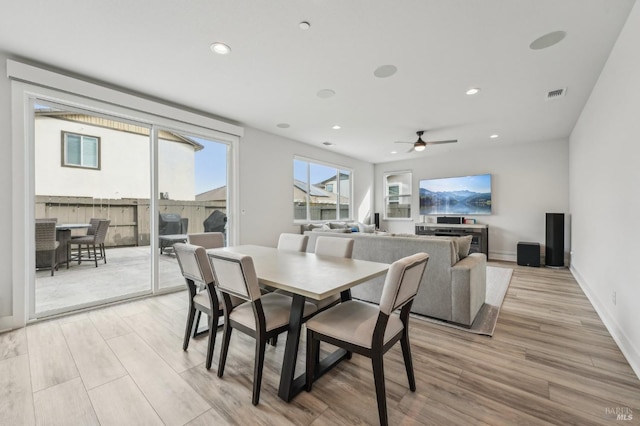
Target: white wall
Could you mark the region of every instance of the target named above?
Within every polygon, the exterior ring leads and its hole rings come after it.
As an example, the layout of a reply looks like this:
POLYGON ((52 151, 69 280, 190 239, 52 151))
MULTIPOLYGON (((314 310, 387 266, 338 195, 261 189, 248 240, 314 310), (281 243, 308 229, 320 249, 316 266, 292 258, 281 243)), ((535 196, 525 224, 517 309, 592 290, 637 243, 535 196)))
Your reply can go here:
POLYGON ((587 103, 570 137, 570 204, 573 217, 572 270, 582 287, 639 377, 640 373, 640 274, 637 264, 640 258, 639 232, 634 218, 640 213, 640 149, 638 145, 640 130, 640 50, 638 44, 640 37, 640 4, 636 3, 587 103), (616 295, 614 304, 613 291, 616 295))
MULTIPOLYGON (((36 120, 35 133, 35 146, 36 194, 54 196, 84 196, 98 198, 149 198, 150 150, 149 137, 142 135, 105 128, 77 122, 41 117, 36 120), (100 137, 100 170, 95 170, 61 166, 61 131, 100 137)), ((168 192, 171 199, 182 200, 195 200, 194 148, 189 144, 164 140, 159 140, 159 192, 168 192)))
MULTIPOLYGON (((376 193, 375 211, 381 213, 383 209, 383 173, 399 170, 411 170, 413 174, 413 186, 412 221, 381 220, 381 228, 393 232, 414 233, 414 221, 420 221, 418 195, 420 179, 450 177, 490 173, 492 177, 492 214, 488 216, 468 216, 477 219, 477 223, 489 225, 489 258, 516 261, 517 241, 539 242, 544 254, 545 228, 545 212, 569 213, 568 176, 568 140, 557 140, 520 145, 495 146, 433 156, 422 156, 416 155, 415 159, 375 165, 376 193)), ((565 252, 569 250, 570 218, 568 214, 565 218, 566 229, 565 252)), ((435 222, 435 216, 425 216, 425 221, 435 222)))
POLYGON ((330 151, 250 128, 245 128, 245 134, 240 143, 239 197, 241 213, 239 217, 240 221, 240 243, 245 244, 258 244, 275 246, 280 233, 285 232, 300 233, 300 226, 294 224, 293 213, 293 156, 297 155, 350 168, 354 174, 354 219, 364 221, 371 215, 373 195, 373 165, 334 153, 330 151))

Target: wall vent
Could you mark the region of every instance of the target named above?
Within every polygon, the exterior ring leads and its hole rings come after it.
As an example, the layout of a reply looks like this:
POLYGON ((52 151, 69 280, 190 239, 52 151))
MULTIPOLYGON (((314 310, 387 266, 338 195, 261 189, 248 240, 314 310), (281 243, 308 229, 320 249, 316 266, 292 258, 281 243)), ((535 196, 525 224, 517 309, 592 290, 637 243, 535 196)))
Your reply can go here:
POLYGON ((562 88, 560 89, 552 90, 548 92, 547 91, 546 98, 548 100, 557 99, 565 96, 566 94, 566 88, 562 88))

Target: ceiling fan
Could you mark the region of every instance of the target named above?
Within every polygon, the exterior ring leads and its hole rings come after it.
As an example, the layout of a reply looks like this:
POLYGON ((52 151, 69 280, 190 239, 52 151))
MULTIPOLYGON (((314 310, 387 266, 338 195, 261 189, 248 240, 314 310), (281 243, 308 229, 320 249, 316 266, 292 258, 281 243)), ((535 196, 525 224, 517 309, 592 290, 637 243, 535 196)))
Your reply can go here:
POLYGON ((408 152, 419 151, 423 151, 427 145, 431 145, 451 143, 456 143, 458 140, 453 140, 431 141, 426 142, 421 138, 425 131, 422 130, 415 133, 418 135, 418 140, 414 142, 397 141, 394 143, 409 143, 414 145, 408 152))

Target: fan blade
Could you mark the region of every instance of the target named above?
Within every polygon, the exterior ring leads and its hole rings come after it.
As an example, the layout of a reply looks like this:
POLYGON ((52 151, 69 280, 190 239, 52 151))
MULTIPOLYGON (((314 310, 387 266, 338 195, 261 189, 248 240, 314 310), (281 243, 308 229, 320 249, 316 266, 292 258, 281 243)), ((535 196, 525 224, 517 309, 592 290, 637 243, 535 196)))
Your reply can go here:
POLYGON ((456 140, 443 140, 441 141, 432 141, 426 142, 426 145, 446 144, 449 143, 455 143, 458 141, 456 140))
POLYGON ((406 152, 409 153, 415 152, 415 148, 413 147, 406 152))

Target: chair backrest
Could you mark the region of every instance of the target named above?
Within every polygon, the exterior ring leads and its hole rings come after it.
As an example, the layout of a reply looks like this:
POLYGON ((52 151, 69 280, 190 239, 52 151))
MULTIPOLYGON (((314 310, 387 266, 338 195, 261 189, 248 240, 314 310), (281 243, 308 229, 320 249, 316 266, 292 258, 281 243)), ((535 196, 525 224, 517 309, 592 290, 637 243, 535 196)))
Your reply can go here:
POLYGON ((206 232, 200 233, 187 234, 187 239, 189 243, 195 245, 200 246, 206 249, 219 248, 224 247, 224 235, 220 232, 206 232))
POLYGON ((105 240, 109 226, 110 222, 110 220, 106 219, 99 219, 98 224, 96 228, 94 236, 94 240, 95 244, 103 244, 105 240))
POLYGON ((245 300, 254 301, 259 299, 261 295, 257 276, 252 258, 248 256, 221 250, 215 250, 207 253, 214 276, 214 285, 220 291, 245 300))
POLYGON ((90 226, 87 230, 87 234, 85 235, 95 235, 100 220, 104 220, 105 219, 95 218, 91 218, 89 224, 90 222, 90 226))
POLYGON ((380 311, 385 314, 388 315, 414 298, 418 291, 429 257, 427 253, 418 253, 403 258, 392 263, 387 273, 380 301, 380 311))
POLYGON ((286 233, 282 233, 279 238, 277 248, 280 250, 304 252, 306 251, 308 240, 309 239, 307 235, 286 233))
POLYGON ((41 251, 54 250, 56 247, 56 223, 51 221, 46 221, 42 222, 35 222, 35 241, 36 251, 41 251))
POLYGON ((204 248, 197 245, 182 243, 176 243, 173 247, 183 276, 187 279, 191 280, 198 284, 207 285, 213 283, 213 274, 207 258, 206 252, 204 248))
POLYGON ((350 258, 352 257, 354 243, 354 239, 350 238, 343 238, 325 237, 321 236, 316 239, 315 254, 339 257, 350 258))

